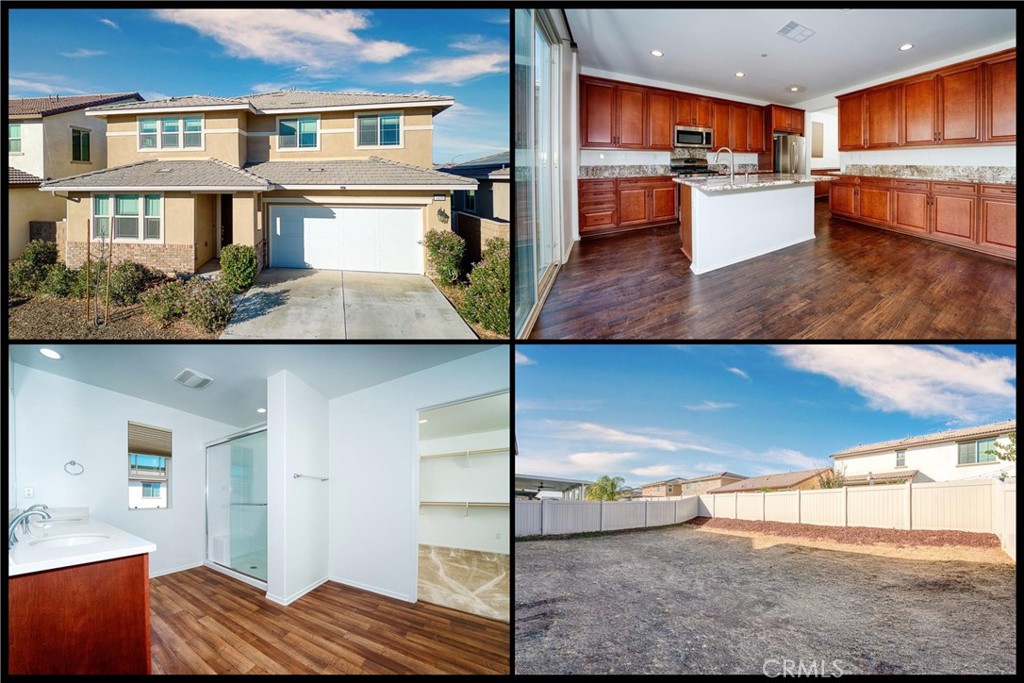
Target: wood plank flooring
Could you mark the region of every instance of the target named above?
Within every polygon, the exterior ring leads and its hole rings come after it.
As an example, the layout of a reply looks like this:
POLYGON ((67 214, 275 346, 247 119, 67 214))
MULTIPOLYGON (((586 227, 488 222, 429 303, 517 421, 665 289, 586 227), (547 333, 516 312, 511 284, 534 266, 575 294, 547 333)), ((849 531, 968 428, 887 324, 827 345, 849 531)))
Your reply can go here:
POLYGON ((264 592, 203 567, 150 580, 153 672, 166 674, 353 673, 414 674, 476 673, 481 674, 509 674, 509 624, 421 602, 413 604, 329 582, 286 607, 265 599, 264 592))
POLYGON ((690 261, 680 253, 676 228, 659 228, 578 243, 560 273, 529 338, 535 339, 1016 339, 1016 265, 1007 261, 831 217, 825 200, 816 202, 816 239, 758 258, 697 276, 689 270, 690 261))

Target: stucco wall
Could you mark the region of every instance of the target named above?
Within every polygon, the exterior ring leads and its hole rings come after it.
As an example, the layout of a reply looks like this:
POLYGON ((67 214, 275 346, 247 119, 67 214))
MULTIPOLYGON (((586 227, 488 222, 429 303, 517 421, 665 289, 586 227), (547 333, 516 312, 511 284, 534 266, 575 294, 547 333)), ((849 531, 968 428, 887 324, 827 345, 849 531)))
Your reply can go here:
POLYGON ((208 194, 200 194, 195 196, 195 230, 194 234, 195 248, 195 267, 198 268, 214 257, 216 248, 216 201, 220 195, 208 194))
POLYGON ((506 180, 502 181, 492 181, 492 205, 493 217, 509 221, 511 216, 510 207, 510 183, 506 180))
MULTIPOLYGON (((108 127, 107 133, 109 168, 150 159, 198 159, 217 158, 236 166, 241 166, 244 160, 241 156, 240 130, 245 130, 245 113, 237 111, 213 111, 204 113, 203 134, 203 149, 163 149, 140 151, 138 147, 138 119, 150 117, 143 112, 107 117, 108 127)), ((151 116, 159 118, 164 115, 154 114, 151 116)), ((167 114, 167 116, 176 116, 179 114, 167 114)))
POLYGON ((40 192, 36 186, 28 187, 8 187, 7 199, 9 260, 19 257, 29 241, 29 221, 58 221, 65 217, 66 203, 63 198, 57 197, 48 192, 40 192))
POLYGON ((21 125, 22 153, 8 154, 8 166, 27 172, 39 178, 45 178, 43 147, 43 128, 42 118, 33 120, 13 120, 9 123, 16 123, 21 125))
MULTIPOLYGON (((1002 461, 963 465, 958 464, 958 447, 956 443, 946 443, 906 449, 906 470, 917 470, 926 477, 925 481, 945 481, 996 476, 1010 464, 1002 461)), ((896 464, 896 450, 891 450, 886 452, 834 459, 835 469, 843 468, 844 473, 849 476, 898 471, 896 464)))
POLYGON ((107 158, 107 147, 105 133, 106 125, 103 119, 87 116, 82 110, 44 117, 44 135, 46 143, 45 166, 46 178, 60 178, 106 168, 107 158), (90 131, 90 162, 72 161, 72 127, 90 131))

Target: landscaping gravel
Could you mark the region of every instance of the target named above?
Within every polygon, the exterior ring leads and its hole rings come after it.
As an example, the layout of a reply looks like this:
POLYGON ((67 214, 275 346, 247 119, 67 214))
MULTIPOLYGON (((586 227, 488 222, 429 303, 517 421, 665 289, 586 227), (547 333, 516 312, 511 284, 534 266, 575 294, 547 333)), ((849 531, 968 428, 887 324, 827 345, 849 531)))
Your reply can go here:
POLYGON ((733 673, 778 675, 786 659, 827 673, 934 674, 1016 673, 1015 569, 1014 565, 896 559, 784 544, 754 550, 749 538, 702 532, 691 524, 597 537, 532 541, 515 546, 515 667, 519 674, 708 674, 733 673))
POLYGON ((153 322, 145 316, 141 305, 122 307, 110 306, 111 321, 105 329, 100 330, 90 323, 87 317, 84 301, 37 296, 26 299, 8 299, 8 330, 10 340, 133 340, 216 339, 220 332, 207 333, 182 320, 165 327, 153 322))

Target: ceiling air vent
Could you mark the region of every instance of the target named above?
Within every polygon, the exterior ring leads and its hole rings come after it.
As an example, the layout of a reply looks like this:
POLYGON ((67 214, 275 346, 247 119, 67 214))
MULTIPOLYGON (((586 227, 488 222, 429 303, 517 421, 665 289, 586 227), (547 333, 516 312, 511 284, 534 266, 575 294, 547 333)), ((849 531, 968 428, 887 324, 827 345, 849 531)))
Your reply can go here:
POLYGON ((191 389, 203 389, 214 381, 212 378, 192 369, 186 368, 175 377, 175 381, 191 389))
POLYGON ((791 21, 777 31, 777 34, 796 42, 803 42, 817 32, 794 21, 791 21))

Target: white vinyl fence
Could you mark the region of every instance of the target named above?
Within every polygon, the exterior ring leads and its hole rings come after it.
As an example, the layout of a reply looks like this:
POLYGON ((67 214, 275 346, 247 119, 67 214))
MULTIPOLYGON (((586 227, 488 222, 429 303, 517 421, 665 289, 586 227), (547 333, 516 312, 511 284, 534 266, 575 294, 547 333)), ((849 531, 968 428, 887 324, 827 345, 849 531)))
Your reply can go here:
POLYGON ((516 500, 516 536, 550 535, 649 527, 683 522, 698 516, 820 525, 905 529, 956 530, 997 534, 1004 550, 1015 560, 1016 530, 1015 499, 1015 478, 1005 482, 989 479, 851 487, 774 492, 705 494, 664 501, 599 501, 516 500))

